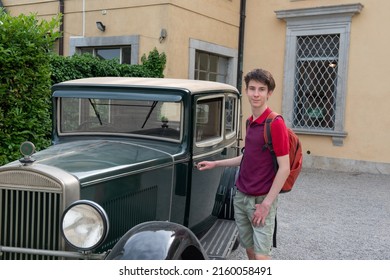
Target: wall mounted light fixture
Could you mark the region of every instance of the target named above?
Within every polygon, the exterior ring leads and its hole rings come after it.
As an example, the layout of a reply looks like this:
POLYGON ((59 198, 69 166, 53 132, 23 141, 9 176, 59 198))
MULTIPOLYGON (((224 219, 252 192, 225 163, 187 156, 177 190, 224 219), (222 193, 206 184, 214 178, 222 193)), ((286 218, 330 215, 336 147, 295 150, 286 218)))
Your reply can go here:
POLYGON ((162 28, 160 32, 159 42, 161 43, 166 39, 167 35, 167 30, 164 28, 162 28))
POLYGON ((97 28, 101 31, 104 32, 106 28, 106 27, 101 21, 97 21, 96 24, 97 28))

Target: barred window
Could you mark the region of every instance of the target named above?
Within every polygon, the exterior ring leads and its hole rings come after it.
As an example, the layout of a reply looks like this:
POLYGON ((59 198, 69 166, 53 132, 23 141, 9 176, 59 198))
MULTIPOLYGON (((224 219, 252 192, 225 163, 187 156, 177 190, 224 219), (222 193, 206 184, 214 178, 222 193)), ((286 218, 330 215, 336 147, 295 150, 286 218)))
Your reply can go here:
POLYGON ((340 34, 331 34, 330 35, 308 36, 297 36, 297 43, 295 72, 294 103, 293 128, 300 128, 333 130, 335 122, 335 113, 337 89, 337 68, 339 53, 340 34))
POLYGON ((286 20, 286 48, 282 110, 286 124, 291 127, 296 133, 314 135, 331 136, 334 145, 339 146, 343 145, 343 141, 347 134, 345 130, 345 112, 346 104, 349 48, 351 24, 353 15, 360 12, 363 6, 360 3, 318 7, 275 11, 277 18, 286 20))

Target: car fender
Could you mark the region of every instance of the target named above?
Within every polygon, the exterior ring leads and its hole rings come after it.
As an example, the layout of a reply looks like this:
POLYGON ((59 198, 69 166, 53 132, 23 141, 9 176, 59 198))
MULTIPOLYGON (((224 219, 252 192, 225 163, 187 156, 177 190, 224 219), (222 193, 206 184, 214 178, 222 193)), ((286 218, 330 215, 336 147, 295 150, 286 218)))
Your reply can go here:
POLYGON ((106 257, 107 260, 169 260, 182 259, 197 260, 208 259, 207 255, 204 250, 197 237, 188 228, 176 223, 160 221, 151 221, 142 223, 132 228, 119 240, 106 257))

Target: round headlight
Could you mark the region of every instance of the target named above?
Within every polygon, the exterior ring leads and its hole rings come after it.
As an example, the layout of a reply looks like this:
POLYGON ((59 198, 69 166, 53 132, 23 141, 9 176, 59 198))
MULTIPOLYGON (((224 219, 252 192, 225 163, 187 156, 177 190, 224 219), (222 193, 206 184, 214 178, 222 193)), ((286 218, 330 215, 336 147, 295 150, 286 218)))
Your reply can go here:
POLYGON ((62 233, 66 241, 72 246, 80 250, 88 251, 96 248, 101 245, 107 236, 109 225, 107 215, 102 207, 92 201, 80 200, 70 205, 65 211, 62 218, 62 233))

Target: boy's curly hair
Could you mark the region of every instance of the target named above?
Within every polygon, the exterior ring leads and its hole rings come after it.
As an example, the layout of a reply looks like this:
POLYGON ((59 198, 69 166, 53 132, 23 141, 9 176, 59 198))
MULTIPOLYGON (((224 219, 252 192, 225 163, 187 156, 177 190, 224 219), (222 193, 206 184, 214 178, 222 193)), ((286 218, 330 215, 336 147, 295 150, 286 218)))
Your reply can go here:
POLYGON ((268 90, 271 91, 273 91, 274 90, 276 85, 274 79, 272 75, 269 71, 262 69, 256 68, 258 69, 254 69, 246 74, 244 78, 244 80, 246 84, 246 88, 248 88, 248 85, 251 80, 254 80, 262 83, 268 86, 268 90))

